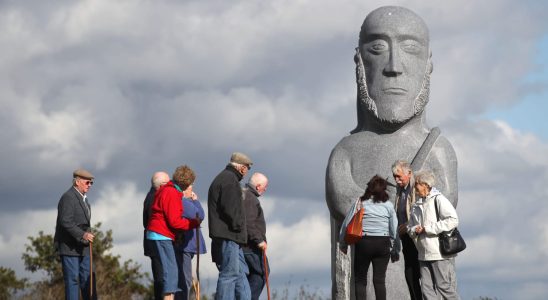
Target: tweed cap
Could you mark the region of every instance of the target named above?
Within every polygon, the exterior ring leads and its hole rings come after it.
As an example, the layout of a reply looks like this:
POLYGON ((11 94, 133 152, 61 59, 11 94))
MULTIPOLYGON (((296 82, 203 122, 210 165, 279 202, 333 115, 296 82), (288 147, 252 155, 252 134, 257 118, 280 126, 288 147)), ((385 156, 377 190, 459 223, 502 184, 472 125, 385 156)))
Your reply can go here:
POLYGON ((247 165, 249 166, 253 164, 253 163, 250 158, 246 155, 240 152, 234 152, 231 156, 230 162, 238 163, 243 165, 247 165))
POLYGON ((74 178, 78 177, 91 180, 92 179, 94 179, 94 176, 88 171, 84 169, 80 168, 81 169, 78 169, 73 172, 73 176, 74 178))

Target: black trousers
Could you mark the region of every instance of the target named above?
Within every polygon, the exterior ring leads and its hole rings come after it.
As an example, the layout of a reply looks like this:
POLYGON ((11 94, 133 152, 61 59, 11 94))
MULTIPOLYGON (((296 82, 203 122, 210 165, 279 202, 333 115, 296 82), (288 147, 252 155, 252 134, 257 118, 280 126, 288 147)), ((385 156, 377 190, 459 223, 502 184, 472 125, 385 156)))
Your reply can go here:
POLYGON ((355 246, 355 261, 354 265, 355 275, 355 293, 356 299, 366 299, 366 295, 367 275, 370 263, 373 265, 373 284, 375 292, 375 296, 376 300, 386 300, 386 288, 385 284, 386 272, 390 257, 390 238, 386 236, 364 236, 355 246))
POLYGON ((163 276, 163 270, 159 254, 155 245, 154 246, 154 241, 145 238, 144 243, 145 255, 151 259, 151 266, 153 279, 154 289, 154 300, 163 300, 163 284, 162 280, 163 276))
POLYGON ((418 252, 414 243, 412 239, 406 234, 400 236, 402 244, 402 250, 404 257, 405 267, 405 276, 411 300, 422 300, 422 292, 420 282, 421 275, 420 274, 420 267, 418 259, 418 252))
POLYGON ((264 288, 266 281, 264 269, 263 256, 262 250, 256 248, 252 249, 248 248, 243 248, 244 257, 249 269, 249 273, 247 277, 250 287, 252 300, 258 300, 264 288))

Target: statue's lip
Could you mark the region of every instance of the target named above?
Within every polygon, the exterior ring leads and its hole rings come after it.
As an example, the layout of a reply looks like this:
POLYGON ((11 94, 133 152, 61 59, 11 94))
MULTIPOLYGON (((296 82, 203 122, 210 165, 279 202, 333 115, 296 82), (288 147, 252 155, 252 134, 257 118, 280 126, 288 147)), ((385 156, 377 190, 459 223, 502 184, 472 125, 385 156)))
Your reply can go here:
POLYGON ((395 87, 391 87, 387 88, 384 88, 383 91, 384 92, 388 94, 402 95, 407 94, 407 90, 403 88, 395 87))

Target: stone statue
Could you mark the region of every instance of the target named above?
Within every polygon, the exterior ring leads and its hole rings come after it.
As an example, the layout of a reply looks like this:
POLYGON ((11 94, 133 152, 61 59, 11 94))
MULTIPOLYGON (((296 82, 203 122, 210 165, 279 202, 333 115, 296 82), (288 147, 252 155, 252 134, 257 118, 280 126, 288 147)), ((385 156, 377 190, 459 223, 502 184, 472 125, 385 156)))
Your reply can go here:
MULTIPOLYGON (((352 246, 346 255, 340 251, 337 239, 341 224, 347 211, 355 200, 364 193, 366 184, 371 177, 377 174, 393 182, 391 168, 392 163, 400 158, 410 161, 415 172, 422 168, 432 170, 436 177, 438 189, 456 206, 457 202, 457 161, 455 153, 449 141, 439 134, 439 128, 430 129, 426 124, 424 109, 429 99, 430 78, 433 68, 429 43, 429 34, 427 26, 420 17, 408 9, 402 7, 386 6, 372 11, 363 22, 355 55, 357 90, 357 127, 334 147, 329 159, 326 175, 326 199, 331 218, 332 290, 332 299, 354 299, 354 283, 352 277, 352 246)), ((403 259, 396 263, 389 265, 386 282, 388 299, 409 299, 403 271, 403 259)), ((368 282, 368 294, 372 294, 372 283, 368 282)), ((391 187, 389 191, 392 199, 396 188, 391 187)))

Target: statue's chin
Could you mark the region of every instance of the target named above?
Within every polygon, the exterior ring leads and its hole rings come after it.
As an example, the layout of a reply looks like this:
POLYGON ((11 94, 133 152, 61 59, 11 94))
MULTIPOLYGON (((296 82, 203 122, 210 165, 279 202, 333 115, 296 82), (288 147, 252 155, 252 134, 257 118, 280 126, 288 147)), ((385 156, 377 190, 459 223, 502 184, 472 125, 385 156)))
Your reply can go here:
POLYGON ((374 100, 369 97, 369 95, 365 95, 367 96, 362 101, 365 105, 363 106, 370 116, 384 128, 389 128, 398 127, 406 123, 416 115, 412 107, 400 107, 396 108, 386 105, 385 106, 387 107, 379 106, 378 107, 374 100))
POLYGON ((399 125, 403 124, 407 122, 412 118, 414 117, 414 114, 408 114, 410 113, 404 114, 405 113, 388 112, 384 113, 380 111, 377 117, 378 120, 383 123, 387 123, 395 125, 399 125))

